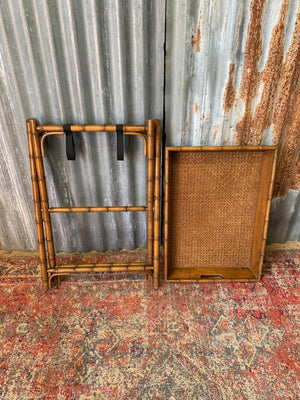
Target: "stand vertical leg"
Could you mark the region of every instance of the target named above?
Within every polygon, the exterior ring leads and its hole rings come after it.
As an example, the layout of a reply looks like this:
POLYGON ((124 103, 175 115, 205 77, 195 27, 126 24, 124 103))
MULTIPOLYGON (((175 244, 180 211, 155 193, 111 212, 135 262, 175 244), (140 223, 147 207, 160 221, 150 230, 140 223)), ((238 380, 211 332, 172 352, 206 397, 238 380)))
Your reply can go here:
POLYGON ((35 218, 36 224, 38 245, 40 261, 42 278, 43 288, 46 292, 49 288, 47 269, 47 259, 46 254, 44 233, 43 222, 38 182, 36 169, 33 149, 32 132, 31 128, 32 124, 29 122, 32 120, 27 120, 26 125, 28 142, 29 156, 31 176, 33 195, 35 214, 35 218))
POLYGON ((160 256, 160 190, 161 152, 161 128, 159 120, 155 120, 155 172, 154 195, 154 257, 153 255, 154 263, 154 287, 158 289, 159 283, 160 256))
POLYGON ((51 268, 55 268, 56 263, 55 258, 55 254, 53 240, 52 229, 49 208, 48 198, 46 184, 45 180, 44 167, 42 159, 41 146, 39 137, 39 133, 36 128, 37 126, 36 121, 31 119, 29 121, 32 138, 33 147, 35 163, 38 181, 42 211, 44 223, 46 238, 48 254, 49 262, 51 268))
POLYGON ((147 166, 147 222, 148 244, 148 264, 153 266, 153 208, 154 186, 154 141, 155 137, 154 130, 154 120, 148 120, 147 145, 147 159, 148 157, 147 166))

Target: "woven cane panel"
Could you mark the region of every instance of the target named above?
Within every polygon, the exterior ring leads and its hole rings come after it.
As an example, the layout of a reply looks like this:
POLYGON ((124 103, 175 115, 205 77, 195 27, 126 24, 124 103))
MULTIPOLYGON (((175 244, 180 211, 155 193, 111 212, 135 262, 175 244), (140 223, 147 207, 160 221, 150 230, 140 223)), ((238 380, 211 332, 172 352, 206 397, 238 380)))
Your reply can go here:
POLYGON ((233 151, 211 152, 182 152, 172 152, 171 159, 170 223, 169 239, 170 243, 170 265, 174 268, 221 267, 238 267, 249 268, 260 178, 263 156, 262 152, 233 151))

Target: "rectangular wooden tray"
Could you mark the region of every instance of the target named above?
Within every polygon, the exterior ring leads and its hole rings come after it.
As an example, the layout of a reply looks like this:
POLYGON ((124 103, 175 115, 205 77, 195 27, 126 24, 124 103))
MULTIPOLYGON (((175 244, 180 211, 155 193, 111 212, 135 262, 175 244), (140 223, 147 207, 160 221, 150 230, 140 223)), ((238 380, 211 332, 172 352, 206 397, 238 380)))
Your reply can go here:
POLYGON ((261 278, 268 223, 276 161, 276 146, 239 146, 237 147, 166 147, 165 220, 165 281, 170 282, 243 281, 257 281, 261 278))

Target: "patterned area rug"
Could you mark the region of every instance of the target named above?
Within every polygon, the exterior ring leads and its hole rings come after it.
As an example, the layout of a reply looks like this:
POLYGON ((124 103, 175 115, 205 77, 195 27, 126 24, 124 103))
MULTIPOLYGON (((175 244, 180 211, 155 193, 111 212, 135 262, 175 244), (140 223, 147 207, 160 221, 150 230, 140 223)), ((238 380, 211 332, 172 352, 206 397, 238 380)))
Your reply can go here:
POLYGON ((113 274, 83 275, 65 278, 60 285, 46 293, 42 291, 37 256, 18 256, 3 253, 0 262, 0 399, 127 399, 184 400, 245 399, 297 399, 300 393, 299 287, 300 251, 268 251, 265 256, 264 277, 260 283, 204 284, 164 284, 155 291, 143 275, 113 274))

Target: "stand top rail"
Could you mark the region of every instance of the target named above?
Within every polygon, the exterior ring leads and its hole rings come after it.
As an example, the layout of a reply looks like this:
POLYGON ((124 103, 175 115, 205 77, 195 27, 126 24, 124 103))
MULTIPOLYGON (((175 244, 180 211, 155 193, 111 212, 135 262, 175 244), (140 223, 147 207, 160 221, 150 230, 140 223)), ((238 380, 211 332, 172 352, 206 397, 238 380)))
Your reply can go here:
MULTIPOLYGON (((75 124, 70 127, 71 131, 76 132, 116 132, 116 125, 75 125, 75 124)), ((64 132, 63 125, 41 125, 37 127, 37 132, 64 132)), ((144 133, 148 131, 147 126, 141 125, 123 125, 123 132, 139 132, 144 133)))

